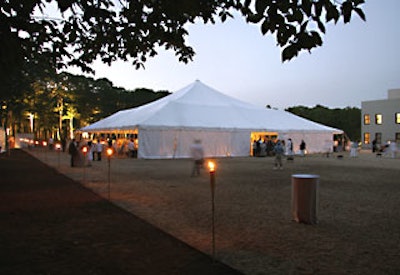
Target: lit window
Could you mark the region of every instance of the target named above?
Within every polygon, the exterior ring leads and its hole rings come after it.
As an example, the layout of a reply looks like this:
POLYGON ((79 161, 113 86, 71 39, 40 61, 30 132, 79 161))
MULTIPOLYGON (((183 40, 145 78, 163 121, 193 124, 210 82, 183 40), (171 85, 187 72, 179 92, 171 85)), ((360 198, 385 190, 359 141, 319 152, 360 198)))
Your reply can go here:
POLYGON ((396 113, 395 118, 395 120, 396 124, 400 124, 400 113, 396 113))
POLYGON ((370 123, 370 115, 369 114, 365 114, 364 117, 364 123, 365 125, 369 125, 370 123))
POLYGON ((368 132, 364 133, 364 144, 370 144, 370 134, 371 133, 368 132))
POLYGON ((376 114, 375 117, 375 123, 379 125, 382 124, 382 119, 383 121, 382 114, 376 114))

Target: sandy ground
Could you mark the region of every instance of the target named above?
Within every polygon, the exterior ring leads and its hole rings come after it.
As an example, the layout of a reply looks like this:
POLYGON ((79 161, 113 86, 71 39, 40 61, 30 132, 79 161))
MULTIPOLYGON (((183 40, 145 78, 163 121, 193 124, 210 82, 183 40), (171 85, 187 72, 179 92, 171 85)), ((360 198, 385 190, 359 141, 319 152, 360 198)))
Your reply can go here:
POLYGON ((153 226, 144 220, 114 204, 73 180, 65 176, 21 150, 12 150, 11 154, 0 154, 0 274, 14 275, 29 274, 85 275, 134 274, 157 275, 161 274, 176 275, 236 275, 243 274, 153 226))
MULTIPOLYGON (((342 159, 317 155, 295 158, 294 162, 284 162, 284 170, 272 170, 274 158, 231 158, 217 159, 215 199, 215 258, 247 274, 400 274, 400 160, 384 157, 378 158, 368 152, 361 152, 357 158, 351 158, 345 153, 342 159), (301 224, 293 221, 291 210, 291 175, 300 173, 315 174, 320 176, 318 192, 318 225, 301 224)), ((111 201, 205 253, 212 254, 211 190, 209 173, 205 169, 200 177, 190 178, 192 162, 186 159, 172 160, 150 160, 119 158, 112 158, 110 164, 110 181, 108 181, 108 161, 93 162, 91 167, 81 168, 69 168, 69 155, 39 148, 28 150, 31 154, 105 197, 110 196, 111 201)))

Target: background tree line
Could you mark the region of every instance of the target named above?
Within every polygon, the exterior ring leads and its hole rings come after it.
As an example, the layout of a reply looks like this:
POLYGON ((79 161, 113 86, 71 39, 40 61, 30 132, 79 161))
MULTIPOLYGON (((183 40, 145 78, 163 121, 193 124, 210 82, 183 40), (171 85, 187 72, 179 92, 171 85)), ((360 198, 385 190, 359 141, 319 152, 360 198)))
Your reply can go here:
MULTIPOLYGON (((63 73, 50 78, 40 79, 33 82, 28 90, 18 97, 14 98, 13 102, 9 105, 4 101, 0 110, 1 118, 1 124, 6 128, 10 128, 12 133, 34 133, 35 137, 46 139, 51 136, 57 140, 67 137, 72 137, 74 130, 97 121, 118 111, 143 105, 170 94, 170 91, 155 91, 144 88, 129 90, 123 88, 115 87, 111 81, 105 78, 101 78, 96 80, 91 77, 63 73)), ((312 108, 301 106, 288 107, 286 111, 319 123, 344 130, 348 137, 352 140, 360 140, 361 122, 361 109, 351 107, 330 109, 319 104, 312 108)))
POLYGON ((2 105, 0 110, 1 120, 1 124, 10 131, 11 135, 18 133, 34 133, 36 139, 45 139, 52 137, 57 140, 61 140, 61 138, 72 137, 74 130, 99 120, 120 110, 136 107, 150 102, 170 94, 168 91, 155 91, 144 88, 139 88, 132 91, 113 86, 112 82, 105 78, 95 80, 94 78, 66 73, 63 73, 54 77, 35 80, 25 92, 6 101, 2 101, 2 105))
POLYGON ((292 113, 304 118, 320 123, 325 125, 343 130, 346 134, 350 140, 361 140, 361 109, 354 107, 347 107, 343 109, 338 108, 332 109, 320 105, 316 105, 316 106, 312 108, 301 106, 290 107, 284 110, 292 113))

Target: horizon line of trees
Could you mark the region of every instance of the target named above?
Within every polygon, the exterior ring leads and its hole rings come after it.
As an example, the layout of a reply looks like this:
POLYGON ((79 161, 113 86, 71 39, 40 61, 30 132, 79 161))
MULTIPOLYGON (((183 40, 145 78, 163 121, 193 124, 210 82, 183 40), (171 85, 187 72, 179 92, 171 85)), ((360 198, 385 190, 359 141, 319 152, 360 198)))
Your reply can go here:
POLYGON ((156 91, 145 88, 138 88, 134 90, 127 90, 123 88, 113 86, 112 82, 105 78, 96 79, 80 75, 75 75, 68 73, 62 73, 54 77, 37 80, 31 83, 29 90, 17 97, 14 97, 12 101, 5 101, 1 102, 0 116, 1 120, 1 124, 5 130, 8 129, 9 134, 14 137, 16 133, 33 133, 35 138, 40 139, 47 139, 51 137, 56 140, 60 140, 64 138, 72 138, 74 130, 95 122, 118 111, 143 105, 170 94, 168 91, 156 91))
POLYGON ((361 141, 361 109, 356 107, 337 108, 331 109, 327 107, 321 105, 317 105, 311 108, 303 106, 298 106, 290 107, 285 110, 299 116, 313 121, 319 123, 332 127, 343 130, 346 136, 351 140, 356 141, 356 140, 361 141))
MULTIPOLYGON (((138 88, 133 91, 114 86, 112 82, 105 78, 96 79, 80 75, 75 75, 65 72, 51 78, 37 80, 30 85, 31 89, 20 96, 15 98, 13 104, 7 105, 7 102, 3 101, 0 111, 1 123, 4 129, 8 128, 12 136, 18 133, 33 133, 36 139, 47 139, 51 137, 57 140, 68 137, 72 138, 74 130, 90 124, 121 110, 137 107, 151 102, 171 94, 168 90, 156 91, 145 88, 138 88)), ((361 109, 354 107, 338 108, 332 109, 317 104, 315 107, 295 106, 284 109, 294 114, 325 125, 344 130, 348 137, 352 140, 359 140, 361 128, 361 109)))

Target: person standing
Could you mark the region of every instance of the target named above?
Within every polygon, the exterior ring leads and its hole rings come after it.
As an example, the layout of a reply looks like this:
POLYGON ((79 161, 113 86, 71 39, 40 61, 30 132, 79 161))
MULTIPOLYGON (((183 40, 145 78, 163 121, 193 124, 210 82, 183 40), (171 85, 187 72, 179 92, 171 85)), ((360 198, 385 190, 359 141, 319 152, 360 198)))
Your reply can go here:
POLYGON ((72 155, 71 156, 71 167, 74 167, 74 154, 76 154, 77 148, 76 150, 75 139, 72 139, 70 143, 69 142, 68 150, 68 154, 72 155))
POLYGON ((51 136, 48 141, 49 150, 53 150, 54 146, 54 140, 51 136))
POLYGON ((285 149, 284 148, 280 140, 278 140, 274 147, 273 152, 274 150, 275 156, 275 161, 273 169, 275 170, 279 169, 282 170, 283 168, 282 161, 282 157, 284 154, 285 149))
POLYGON ((350 157, 357 157, 358 143, 359 142, 355 141, 351 143, 350 153, 350 157))
POLYGON ((377 142, 375 138, 372 142, 372 153, 375 153, 377 150, 377 142))
POLYGON ((201 140, 197 139, 196 139, 190 148, 192 159, 193 157, 194 164, 193 162, 193 167, 191 175, 193 177, 197 175, 200 175, 200 169, 202 168, 204 159, 204 152, 203 147, 201 143, 201 140))
POLYGON ((131 138, 129 141, 127 146, 128 148, 129 157, 134 158, 134 154, 135 148, 134 140, 131 138))
POLYGON ((261 144, 262 142, 261 137, 257 140, 256 149, 256 156, 259 157, 261 153, 261 144))
POLYGON ((95 161, 96 160, 97 150, 97 144, 96 142, 95 144, 93 139, 90 153, 92 154, 92 161, 95 161))
POLYGON ((97 161, 101 161, 101 157, 103 149, 103 145, 100 140, 101 139, 98 139, 96 145, 97 161))
POLYGON ((396 140, 395 142, 394 140, 390 142, 389 147, 391 155, 391 158, 396 158, 397 150, 398 150, 396 140))
POLYGON ((71 167, 78 167, 82 165, 79 148, 79 143, 76 139, 72 139, 69 145, 68 152, 71 156, 71 167))
POLYGON ((271 156, 272 154, 274 145, 272 140, 270 139, 272 138, 268 138, 266 146, 266 154, 267 156, 271 156))
POLYGON ((293 143, 290 137, 287 142, 286 148, 287 160, 293 160, 293 143))
POLYGON ((306 146, 306 144, 303 139, 300 144, 300 152, 301 156, 305 156, 306 146))
POLYGON ((93 157, 94 144, 93 144, 92 140, 89 140, 87 143, 88 148, 88 152, 87 156, 88 166, 91 166, 92 165, 93 157))
POLYGON ((253 140, 252 149, 252 156, 255 157, 256 157, 257 151, 257 140, 253 140))

